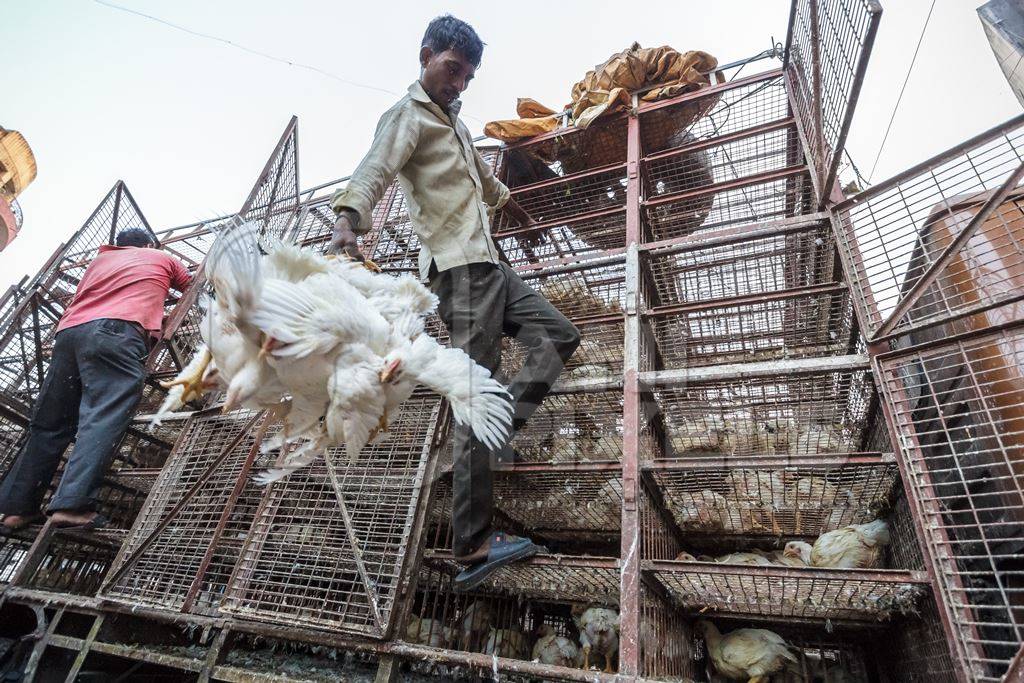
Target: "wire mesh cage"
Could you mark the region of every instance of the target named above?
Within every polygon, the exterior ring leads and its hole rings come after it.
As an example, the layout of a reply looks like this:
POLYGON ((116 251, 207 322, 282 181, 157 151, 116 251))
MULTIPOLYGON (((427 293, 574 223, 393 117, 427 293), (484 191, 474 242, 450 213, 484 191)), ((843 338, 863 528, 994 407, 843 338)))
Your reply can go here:
POLYGON ((247 463, 248 455, 257 448, 255 429, 260 418, 257 414, 238 412, 222 415, 216 410, 190 417, 100 592, 105 599, 181 611, 187 600, 197 600, 200 605, 215 607, 223 595, 227 577, 222 568, 220 580, 211 581, 205 575, 211 564, 228 563, 228 574, 252 522, 252 515, 262 493, 254 483, 247 483, 242 491, 233 495, 233 489, 247 463))
MULTIPOLYGON (((1018 117, 939 155, 836 206, 836 233, 850 272, 850 280, 869 339, 908 333, 986 311, 996 305, 1020 300, 1023 285, 1021 243, 1024 238, 1020 189, 1021 146, 1024 141, 1024 117, 1018 117)), ((1015 309, 1006 314, 976 315, 966 327, 960 326, 958 332, 1019 317, 1015 309)))
POLYGON ((793 118, 788 115, 786 91, 778 71, 736 81, 667 105, 649 105, 640 112, 640 132, 644 155, 641 165, 644 188, 643 215, 649 240, 664 240, 796 216, 812 211, 811 184, 793 118), (680 123, 695 115, 691 123, 681 128, 680 123))
POLYGON ((795 113, 808 146, 807 153, 814 171, 819 201, 823 203, 832 188, 881 16, 882 7, 874 0, 793 0, 785 57, 786 80, 795 113))
MULTIPOLYGON (((796 536, 811 539, 825 532, 851 524, 871 522, 888 510, 899 482, 897 467, 892 458, 878 455, 843 457, 791 456, 774 459, 753 458, 700 463, 659 462, 646 466, 651 495, 661 501, 682 540, 692 545, 709 536, 713 542, 721 543, 729 538, 796 536)), ((674 555, 644 555, 661 559, 675 559, 674 555)))
POLYGON ((427 463, 439 423, 441 407, 438 397, 424 392, 407 401, 387 432, 364 449, 356 463, 348 462, 343 449, 333 449, 324 463, 295 473, 270 488, 247 535, 221 611, 250 619, 274 623, 310 626, 375 637, 386 637, 412 537, 414 518, 427 463))
POLYGON ((788 374, 688 382, 683 386, 658 388, 654 393, 658 409, 662 412, 667 444, 661 457, 671 458, 748 456, 807 455, 822 453, 852 453, 864 451, 875 388, 869 372, 861 369, 825 370, 788 374))
POLYGON ((832 283, 839 279, 839 269, 834 258, 834 239, 828 226, 820 222, 799 223, 779 225, 768 234, 738 235, 708 242, 651 249, 645 258, 645 267, 649 277, 645 304, 654 311, 669 306, 761 295, 832 283))
POLYGON ((1024 357, 1024 330, 1019 326, 895 352, 879 359, 884 390, 889 400, 897 438, 912 475, 909 484, 916 495, 926 540, 954 630, 958 656, 976 680, 999 680, 1024 640, 1024 568, 1020 560, 1024 547, 1023 487, 1020 482, 1022 456, 1020 447, 1022 388, 1019 368, 1024 357))
MULTIPOLYGON (((449 574, 442 568, 426 565, 419 571, 417 588, 405 626, 398 638, 404 642, 459 652, 485 654, 495 657, 491 670, 501 671, 506 660, 532 661, 543 666, 534 669, 529 676, 518 676, 513 673, 501 672, 501 680, 564 680, 564 674, 580 674, 582 663, 579 616, 586 603, 573 605, 565 601, 548 601, 510 597, 479 591, 461 593, 454 591, 449 574)), ((472 671, 433 664, 428 660, 422 663, 412 663, 409 668, 413 673, 428 674, 447 680, 471 677, 472 671)), ((595 654, 590 660, 595 669, 604 665, 603 658, 595 654)))

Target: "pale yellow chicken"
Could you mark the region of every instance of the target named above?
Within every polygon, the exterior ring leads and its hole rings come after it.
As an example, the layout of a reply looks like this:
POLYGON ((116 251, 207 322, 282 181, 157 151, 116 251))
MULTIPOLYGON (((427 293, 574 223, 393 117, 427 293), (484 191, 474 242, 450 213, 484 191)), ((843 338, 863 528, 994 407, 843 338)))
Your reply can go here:
POLYGON ((479 652, 485 643, 493 624, 493 615, 490 605, 481 601, 473 601, 466 608, 462 615, 460 622, 460 644, 463 649, 479 652))
POLYGON ((812 566, 830 568, 868 568, 877 566, 881 558, 883 547, 890 543, 890 535, 887 521, 879 519, 867 524, 853 524, 821 535, 814 543, 811 553, 812 566))
POLYGON ((729 564, 736 564, 758 566, 772 566, 773 562, 763 553, 759 552, 735 552, 717 557, 714 561, 718 563, 729 564))
POLYGON ((439 648, 449 647, 452 642, 453 631, 435 619, 412 616, 406 629, 406 638, 408 642, 439 648))
POLYGON ((798 567, 803 567, 810 566, 811 562, 811 558, 812 546, 806 542, 796 541, 792 541, 787 543, 782 552, 774 551, 770 554, 773 563, 785 566, 798 567))
POLYGON ((567 667, 579 667, 582 662, 580 649, 573 641, 564 636, 557 635, 550 625, 544 624, 539 630, 539 637, 532 650, 532 660, 543 664, 567 667))
POLYGON ((487 641, 484 647, 484 654, 492 655, 500 657, 519 659, 526 659, 530 652, 527 636, 523 633, 515 629, 496 629, 492 628, 489 632, 487 641))
POLYGON ((709 658, 716 672, 727 679, 752 683, 766 683, 773 674, 783 671, 788 664, 798 664, 799 660, 782 637, 771 631, 764 629, 741 628, 723 635, 713 623, 701 619, 696 625, 697 632, 705 639, 709 658))
POLYGON ((619 615, 616 611, 604 608, 593 607, 582 610, 578 607, 573 607, 573 614, 574 620, 580 633, 580 641, 582 646, 583 660, 582 669, 590 669, 590 658, 592 653, 604 656, 605 664, 604 672, 609 673, 614 671, 612 663, 618 653, 619 645, 619 615))
POLYGON ((717 531, 722 530, 729 515, 729 504, 725 497, 709 489, 705 489, 697 492, 683 492, 674 497, 670 503, 670 508, 674 513, 680 527, 685 530, 706 531, 717 531))

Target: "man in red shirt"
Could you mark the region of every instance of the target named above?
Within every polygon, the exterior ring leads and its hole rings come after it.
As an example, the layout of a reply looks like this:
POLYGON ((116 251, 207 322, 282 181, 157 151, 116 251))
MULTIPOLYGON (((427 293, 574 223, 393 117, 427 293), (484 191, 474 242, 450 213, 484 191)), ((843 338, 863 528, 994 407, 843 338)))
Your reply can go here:
POLYGON ((62 454, 73 439, 75 445, 47 511, 56 526, 95 530, 109 521, 95 510, 95 494, 139 402, 145 374, 144 363, 152 341, 159 336, 168 288, 185 291, 192 279, 182 264, 157 248, 150 233, 141 228, 128 228, 118 233, 115 246, 103 245, 80 281, 73 300, 58 324, 50 365, 34 408, 26 444, 0 485, 0 508, 3 530, 9 532, 26 526, 39 518, 39 505, 55 474, 62 454))

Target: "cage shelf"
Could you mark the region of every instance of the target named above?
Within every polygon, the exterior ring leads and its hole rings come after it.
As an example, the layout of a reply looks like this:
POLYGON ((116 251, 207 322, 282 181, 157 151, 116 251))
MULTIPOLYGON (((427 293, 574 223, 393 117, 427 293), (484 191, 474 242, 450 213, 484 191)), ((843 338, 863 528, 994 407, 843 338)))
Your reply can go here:
MULTIPOLYGON (((615 558, 585 557, 558 555, 538 555, 525 561, 506 566, 496 571, 484 581, 479 590, 485 593, 545 601, 594 604, 613 606, 618 605, 620 581, 619 560, 615 558)), ((465 568, 454 561, 449 553, 427 552, 424 558, 427 562, 452 576, 465 568)))
POLYGON ((859 455, 763 457, 755 458, 691 459, 645 463, 643 469, 645 480, 660 498, 681 534, 766 537, 798 536, 811 537, 849 524, 870 522, 886 510, 899 482, 898 468, 891 454, 863 454, 859 455))
POLYGON ((884 621, 896 614, 914 613, 918 601, 925 595, 928 582, 926 573, 895 570, 828 569, 732 565, 703 562, 645 561, 641 564, 645 572, 665 589, 680 608, 714 616, 721 614, 848 620, 884 621))

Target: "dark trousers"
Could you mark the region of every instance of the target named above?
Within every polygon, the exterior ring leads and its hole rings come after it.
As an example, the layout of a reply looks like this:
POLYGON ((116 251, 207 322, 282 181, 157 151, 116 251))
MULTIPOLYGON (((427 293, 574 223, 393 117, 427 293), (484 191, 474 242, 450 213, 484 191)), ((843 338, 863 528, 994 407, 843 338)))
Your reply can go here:
MULTIPOLYGON (((453 346, 461 348, 479 364, 494 372, 500 365, 502 335, 512 336, 527 347, 527 353, 523 367, 510 383, 509 390, 515 402, 513 430, 520 429, 546 395, 580 342, 580 334, 573 324, 543 297, 531 288, 506 264, 475 263, 437 273, 432 267, 429 286, 439 299, 438 312, 448 328, 453 346)), ((492 452, 474 437, 466 426, 455 429, 453 480, 453 550, 456 556, 469 554, 483 543, 491 531, 493 504, 492 452)))
POLYGON ((144 363, 147 351, 142 331, 131 323, 113 319, 100 319, 60 331, 56 336, 50 365, 34 409, 26 444, 0 485, 0 513, 12 515, 35 514, 58 467, 61 456, 73 439, 75 444, 56 491, 47 508, 49 513, 60 510, 83 511, 95 509, 94 496, 138 404, 145 375, 144 363))

